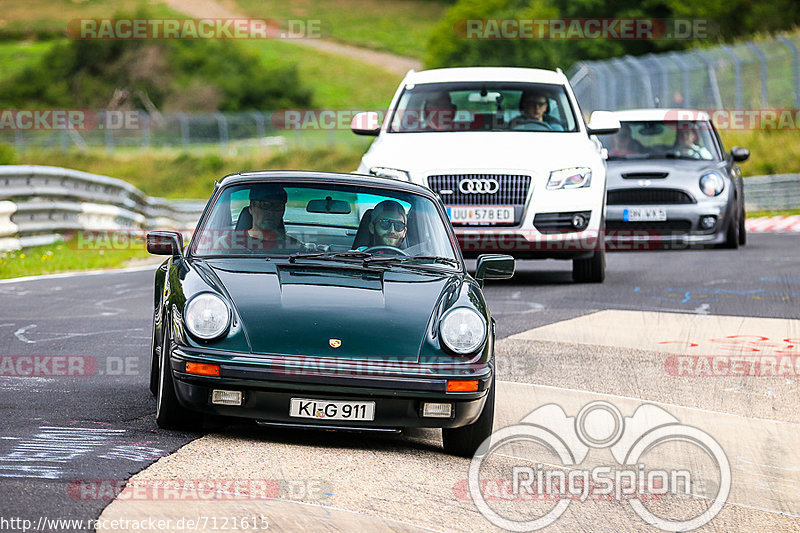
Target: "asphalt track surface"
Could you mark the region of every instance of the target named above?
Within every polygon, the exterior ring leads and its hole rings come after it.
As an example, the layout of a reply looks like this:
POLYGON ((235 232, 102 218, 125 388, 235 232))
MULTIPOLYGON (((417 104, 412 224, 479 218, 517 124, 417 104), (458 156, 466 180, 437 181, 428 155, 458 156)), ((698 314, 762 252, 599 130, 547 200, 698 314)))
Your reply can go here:
MULTIPOLYGON (((70 276, 0 283, 0 355, 4 364, 20 365, 20 357, 37 358, 39 376, 0 377, 0 520, 27 519, 44 531, 74 531, 80 527, 49 527, 41 519, 170 518, 170 526, 139 531, 176 530, 179 518, 202 520, 193 530, 247 530, 298 531, 302 530, 473 531, 499 529, 478 512, 466 489, 470 460, 442 455, 436 431, 413 431, 394 436, 264 429, 247 424, 232 424, 210 432, 186 433, 156 430, 153 399, 147 388, 153 268, 145 270, 70 276), (139 471, 129 488, 147 482, 150 488, 164 480, 268 481, 270 498, 231 497, 211 502, 120 495, 110 506, 115 491, 139 471), (60 363, 85 375, 56 376, 60 363)), ((800 240, 797 236, 757 234, 744 249, 609 253, 606 283, 599 285, 573 285, 566 262, 520 262, 513 280, 488 284, 485 293, 497 323, 498 391, 495 429, 515 424, 538 407, 555 403, 571 418, 591 401, 610 401, 628 418, 645 402, 713 436, 729 459, 733 478, 727 505, 702 531, 800 531, 800 420, 796 373, 776 377, 675 375, 675 356, 799 354, 800 240)), ((632 512, 629 502, 589 500, 574 503, 545 531, 659 531, 632 512)), ((535 459, 549 465, 540 450, 506 450, 490 465, 501 477, 505 460, 535 459)), ((490 503, 501 514, 531 515, 534 504, 511 500, 490 503)), ((710 469, 694 451, 660 455, 662 465, 686 456, 699 473, 710 469)), ((676 519, 674 501, 651 502, 653 512, 676 519)), ((607 450, 592 450, 584 465, 612 464, 607 450)), ((134 531, 133 527, 117 524, 99 531, 134 531)), ((708 505, 709 498, 694 497, 685 506, 708 505)), ((22 530, 18 522, 5 524, 4 530, 22 530)))

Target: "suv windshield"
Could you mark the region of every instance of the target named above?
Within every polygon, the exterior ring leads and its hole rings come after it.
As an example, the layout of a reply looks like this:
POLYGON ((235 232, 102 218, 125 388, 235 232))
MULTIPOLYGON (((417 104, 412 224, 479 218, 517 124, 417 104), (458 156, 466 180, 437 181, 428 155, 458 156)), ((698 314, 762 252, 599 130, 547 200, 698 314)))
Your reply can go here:
POLYGON ((621 123, 621 128, 616 134, 599 136, 602 143, 608 150, 609 160, 620 159, 664 159, 671 158, 680 159, 715 160, 719 159, 715 141, 715 133, 709 121, 626 121, 621 123))
POLYGON ((441 258, 454 260, 458 257, 450 241, 446 224, 433 201, 411 193, 356 185, 310 184, 271 181, 226 187, 219 195, 210 213, 192 239, 191 253, 198 256, 260 255, 265 256, 285 256, 314 254, 322 258, 366 257, 370 254, 420 257, 417 263, 446 264, 441 258))
POLYGON ((405 88, 394 111, 388 132, 523 131, 550 132, 577 132, 576 116, 563 86, 550 84, 482 82, 420 84, 405 88))

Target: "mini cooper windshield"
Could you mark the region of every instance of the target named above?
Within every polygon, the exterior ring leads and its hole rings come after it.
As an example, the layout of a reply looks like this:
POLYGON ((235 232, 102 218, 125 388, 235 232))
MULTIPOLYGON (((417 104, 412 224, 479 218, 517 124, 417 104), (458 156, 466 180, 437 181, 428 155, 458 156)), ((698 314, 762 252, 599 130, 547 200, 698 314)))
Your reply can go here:
POLYGON ((511 82, 454 82, 420 84, 404 89, 391 121, 389 132, 394 133, 425 132, 492 131, 577 132, 577 123, 565 89, 560 85, 511 82))
POLYGON ((610 160, 621 159, 682 159, 715 161, 720 159, 717 147, 716 133, 708 121, 621 121, 621 128, 616 134, 600 136, 600 140, 608 150, 610 160))
POLYGON ((344 261, 363 261, 384 256, 393 256, 404 259, 397 261, 378 261, 373 264, 427 264, 448 267, 460 267, 460 260, 447 231, 447 223, 432 200, 411 193, 357 185, 263 181, 228 187, 221 191, 202 226, 192 239, 191 254, 203 257, 236 256, 287 256, 291 262, 300 259, 334 259, 344 261))

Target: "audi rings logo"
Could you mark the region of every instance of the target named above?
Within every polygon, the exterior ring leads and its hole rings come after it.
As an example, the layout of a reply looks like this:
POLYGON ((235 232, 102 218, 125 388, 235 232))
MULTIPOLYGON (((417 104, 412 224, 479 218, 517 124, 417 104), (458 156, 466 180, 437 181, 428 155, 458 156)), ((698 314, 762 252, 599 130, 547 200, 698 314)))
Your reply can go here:
POLYGON ((464 194, 494 194, 499 191, 500 185, 496 179, 492 178, 486 179, 464 179, 459 182, 459 190, 464 194))

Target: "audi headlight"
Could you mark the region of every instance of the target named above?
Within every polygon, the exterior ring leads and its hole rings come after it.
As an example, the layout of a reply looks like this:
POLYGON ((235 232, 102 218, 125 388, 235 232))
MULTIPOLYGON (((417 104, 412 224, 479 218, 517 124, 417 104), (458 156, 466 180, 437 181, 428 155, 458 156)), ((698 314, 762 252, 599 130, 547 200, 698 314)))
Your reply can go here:
POLYGON ((410 176, 408 172, 402 170, 383 167, 371 167, 369 173, 379 177, 386 177, 395 179, 403 181, 411 181, 410 176))
POLYGON ((592 172, 590 168, 584 167, 571 168, 558 170, 551 172, 546 188, 550 190, 563 189, 573 189, 586 187, 590 185, 592 172))
POLYGON ((718 172, 707 172, 701 176, 699 183, 701 191, 706 195, 710 197, 717 196, 723 192, 725 184, 723 178, 718 172))
POLYGON ((210 340, 218 337, 225 333, 230 325, 231 313, 229 308, 223 299, 212 293, 202 293, 195 296, 187 303, 184 314, 184 321, 189 332, 196 337, 205 340, 210 340))
POLYGON ((478 313, 471 309, 464 307, 458 307, 447 312, 440 322, 440 338, 447 347, 458 354, 468 354, 476 351, 485 342, 487 331, 486 321, 478 313))

